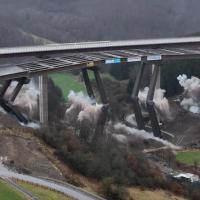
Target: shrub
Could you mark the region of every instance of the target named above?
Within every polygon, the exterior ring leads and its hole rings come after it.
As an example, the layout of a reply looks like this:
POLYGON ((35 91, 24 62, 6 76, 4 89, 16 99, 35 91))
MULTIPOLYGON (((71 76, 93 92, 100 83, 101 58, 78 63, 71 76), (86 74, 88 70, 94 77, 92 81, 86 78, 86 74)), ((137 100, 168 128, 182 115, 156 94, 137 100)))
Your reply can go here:
POLYGON ((172 181, 168 183, 169 190, 178 195, 184 195, 185 194, 184 187, 180 184, 174 181, 172 181))
MULTIPOLYGON (((123 185, 127 186, 136 185, 144 186, 154 188, 163 184, 163 178, 159 170, 152 167, 145 158, 142 153, 136 152, 128 153, 126 148, 122 146, 117 145, 115 141, 110 138, 100 138, 103 140, 97 142, 94 149, 91 144, 85 143, 70 129, 66 129, 64 130, 59 127, 54 127, 50 129, 46 129, 41 132, 42 137, 47 143, 56 148, 56 155, 73 168, 85 176, 94 178, 98 180, 102 180, 111 177, 113 180, 114 185, 123 185)), ((112 187, 113 194, 115 190, 115 186, 112 187)))
POLYGON ((194 189, 191 193, 191 200, 199 200, 200 198, 200 193, 199 189, 194 189))
POLYGON ((129 199, 129 195, 126 189, 125 188, 118 185, 114 185, 113 183, 113 179, 112 178, 108 178, 104 180, 103 181, 101 188, 101 192, 105 197, 106 199, 111 200, 125 200, 129 199))

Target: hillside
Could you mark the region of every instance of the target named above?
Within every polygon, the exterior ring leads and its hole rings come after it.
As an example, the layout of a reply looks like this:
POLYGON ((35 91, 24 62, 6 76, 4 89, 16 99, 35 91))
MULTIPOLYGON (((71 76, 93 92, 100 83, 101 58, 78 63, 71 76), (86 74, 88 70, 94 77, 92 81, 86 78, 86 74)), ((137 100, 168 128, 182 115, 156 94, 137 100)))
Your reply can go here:
MULTIPOLYGON (((99 189, 102 182, 91 178, 86 177, 82 175, 61 160, 56 156, 56 149, 53 148, 46 144, 39 138, 34 135, 39 132, 25 127, 21 127, 14 123, 13 121, 10 128, 0 128, 0 142, 1 140, 0 148, 1 156, 7 157, 6 165, 10 167, 13 171, 15 168, 18 172, 28 174, 32 176, 46 177, 58 180, 62 180, 82 188, 93 193, 100 193, 99 189)), ((128 190, 132 199, 143 200, 147 198, 156 200, 156 198, 160 200, 184 200, 184 199, 164 190, 158 190, 154 191, 144 187, 141 191, 138 187, 132 187, 128 190)), ((58 196, 57 198, 60 200, 62 195, 57 194, 49 191, 42 188, 19 181, 18 184, 29 191, 30 191, 35 195, 41 197, 45 199, 51 199, 47 197, 51 197, 53 199, 53 195, 58 196)), ((5 122, 10 119, 3 120, 5 116, 1 116, 1 122, 5 122)), ((21 199, 19 194, 19 198, 16 193, 16 200, 21 199)), ((1 199, 4 200, 8 200, 3 196, 1 199)), ((6 190, 9 190, 7 187, 6 190)), ((0 181, 0 185, 2 184, 0 181)), ((8 192, 10 195, 10 191, 8 192)))
MULTIPOLYGON (((37 0, 33 1, 29 0, 21 0, 17 1, 13 0, 0 0, 1 5, 0 10, 1 21, 6 25, 9 31, 8 34, 3 37, 5 41, 0 43, 1 46, 6 46, 15 45, 14 40, 18 41, 17 45, 26 45, 31 43, 25 38, 21 38, 21 34, 15 30, 20 29, 27 33, 30 33, 49 40, 57 42, 87 41, 90 40, 107 40, 128 39, 160 37, 171 37, 190 34, 191 33, 200 31, 197 23, 200 18, 198 10, 200 2, 195 0, 189 2, 185 0, 180 1, 170 0, 165 2, 158 0, 151 1, 145 0, 138 1, 136 0, 127 0, 123 1, 117 0, 112 0, 108 1, 104 0, 88 0, 82 1, 78 0, 74 1, 70 0, 61 0, 57 1, 37 0), (7 40, 6 38, 12 38, 12 40, 7 40), (9 36, 13 34, 14 37, 9 36)), ((3 29, 0 26, 0 35, 3 29)))

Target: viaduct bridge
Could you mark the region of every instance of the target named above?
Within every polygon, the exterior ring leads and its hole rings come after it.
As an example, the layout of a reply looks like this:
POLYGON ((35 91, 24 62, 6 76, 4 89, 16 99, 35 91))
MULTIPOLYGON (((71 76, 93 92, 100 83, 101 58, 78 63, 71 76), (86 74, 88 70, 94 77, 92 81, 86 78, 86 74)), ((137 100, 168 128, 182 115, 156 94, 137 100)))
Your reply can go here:
POLYGON ((13 104, 23 85, 29 83, 30 78, 37 76, 39 76, 39 85, 40 93, 39 98, 40 122, 44 125, 48 123, 48 109, 47 86, 47 74, 54 72, 58 72, 79 69, 82 71, 83 77, 88 95, 94 98, 94 94, 88 74, 88 70, 91 70, 94 74, 101 100, 103 104, 107 104, 108 102, 101 79, 99 72, 99 66, 103 64, 134 63, 140 63, 138 70, 136 79, 132 93, 133 106, 135 114, 137 125, 139 129, 145 129, 145 121, 139 104, 138 95, 145 66, 148 63, 152 64, 153 68, 146 102, 153 132, 155 136, 162 137, 161 132, 153 101, 156 84, 159 88, 160 72, 160 68, 162 63, 169 60, 200 59, 200 37, 188 37, 186 38, 156 39, 144 40, 114 41, 87 42, 77 43, 53 44, 49 45, 24 47, 0 48, 0 61, 6 58, 19 58, 16 64, 4 65, 5 64, 0 65, 0 80, 3 80, 3 85, 0 92, 0 105, 9 113, 14 114, 22 123, 29 123, 26 118, 13 104), (18 82, 9 99, 5 99, 5 94, 12 81, 16 81, 18 82))

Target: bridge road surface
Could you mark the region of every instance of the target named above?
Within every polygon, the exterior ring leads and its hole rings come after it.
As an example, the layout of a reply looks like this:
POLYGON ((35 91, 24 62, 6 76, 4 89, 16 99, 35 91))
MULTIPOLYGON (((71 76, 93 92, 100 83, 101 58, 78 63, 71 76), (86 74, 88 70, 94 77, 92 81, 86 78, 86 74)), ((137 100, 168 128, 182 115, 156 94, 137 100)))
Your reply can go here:
POLYGON ((137 63, 146 62, 154 64, 170 60, 175 60, 200 59, 200 37, 187 37, 185 38, 175 38, 153 39, 137 40, 115 41, 105 41, 85 42, 75 43, 53 44, 38 46, 16 47, 0 48, 0 62, 2 62, 1 58, 13 58, 22 57, 15 64, 11 63, 0 63, 0 79, 3 80, 11 80, 24 77, 31 77, 56 72, 86 68, 98 66, 101 64, 115 64, 131 62, 132 63, 136 62, 137 63), (29 57, 32 61, 28 61, 29 57), (35 55, 37 58, 33 58, 35 55))
POLYGON ((9 170, 1 164, 0 165, 0 177, 4 178, 2 179, 11 178, 15 178, 20 180, 47 187, 48 188, 56 190, 65 194, 70 197, 74 198, 78 200, 106 200, 102 198, 85 191, 82 190, 71 185, 66 184, 66 185, 43 179, 38 178, 27 175, 19 174, 16 172, 11 171, 9 170))

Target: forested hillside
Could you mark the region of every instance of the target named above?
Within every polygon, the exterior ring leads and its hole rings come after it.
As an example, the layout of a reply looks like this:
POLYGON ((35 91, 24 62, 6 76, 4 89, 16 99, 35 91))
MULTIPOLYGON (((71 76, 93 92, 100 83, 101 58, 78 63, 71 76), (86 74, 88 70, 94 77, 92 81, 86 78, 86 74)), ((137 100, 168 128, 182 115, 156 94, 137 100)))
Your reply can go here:
POLYGON ((177 36, 186 35, 191 33, 200 31, 200 27, 196 25, 200 18, 199 10, 200 2, 196 0, 186 1, 188 0, 170 0, 166 1, 154 0, 152 1, 146 0, 88 0, 24 0, 0 0, 0 46, 26 45, 32 43, 32 37, 28 37, 28 35, 24 35, 21 31, 28 33, 57 42, 87 41, 90 40, 106 40, 127 39, 177 36))

